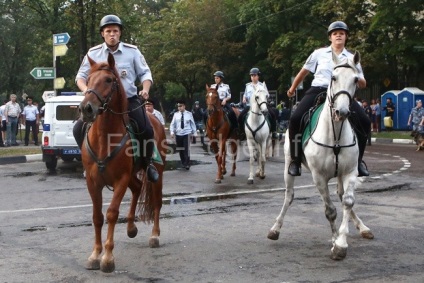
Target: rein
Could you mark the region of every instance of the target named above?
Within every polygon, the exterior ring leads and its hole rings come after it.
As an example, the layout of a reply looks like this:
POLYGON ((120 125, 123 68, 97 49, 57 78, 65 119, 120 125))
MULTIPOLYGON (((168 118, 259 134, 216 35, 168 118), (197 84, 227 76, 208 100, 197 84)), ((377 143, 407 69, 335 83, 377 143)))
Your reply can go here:
MULTIPOLYGON (((349 100, 349 109, 353 100, 351 95, 348 91, 342 90, 331 96, 331 93, 327 94, 327 100, 331 101, 328 105, 330 108, 330 117, 332 128, 334 143, 334 145, 330 145, 324 144, 314 140, 313 135, 311 135, 311 140, 318 145, 328 148, 332 148, 334 154, 336 158, 336 166, 334 176, 335 178, 338 174, 339 157, 338 157, 341 149, 344 148, 352 147, 356 145, 356 136, 352 128, 353 138, 353 143, 346 145, 340 145, 340 140, 345 120, 342 121, 339 132, 337 138, 334 121, 332 115, 334 111, 333 105, 338 96, 343 94, 348 96, 349 100)), ((348 64, 344 64, 342 65, 337 65, 334 69, 343 67, 346 68, 353 68, 348 64)), ((332 90, 333 77, 330 84, 330 90, 332 90)), ((312 134, 312 126, 309 122, 310 131, 312 134)), ((309 116, 311 117, 312 112, 309 116)))

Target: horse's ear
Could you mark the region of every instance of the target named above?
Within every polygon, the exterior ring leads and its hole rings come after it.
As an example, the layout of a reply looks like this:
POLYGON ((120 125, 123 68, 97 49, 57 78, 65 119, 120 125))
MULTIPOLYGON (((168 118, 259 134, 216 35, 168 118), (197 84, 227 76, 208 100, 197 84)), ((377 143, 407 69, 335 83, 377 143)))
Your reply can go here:
POLYGON ((359 51, 355 51, 354 57, 354 61, 355 65, 359 63, 360 61, 360 55, 359 51))
POLYGON ((267 90, 268 91, 265 81, 263 81, 263 85, 266 91, 267 90))
POLYGON ((87 55, 88 60, 90 64, 91 67, 93 65, 97 63, 92 59, 91 58, 91 57, 87 55))
POLYGON ((206 84, 206 85, 206 89, 208 92, 209 88, 208 84, 206 84))
POLYGON ((114 57, 110 52, 108 55, 108 65, 113 69, 115 66, 115 61, 114 57))

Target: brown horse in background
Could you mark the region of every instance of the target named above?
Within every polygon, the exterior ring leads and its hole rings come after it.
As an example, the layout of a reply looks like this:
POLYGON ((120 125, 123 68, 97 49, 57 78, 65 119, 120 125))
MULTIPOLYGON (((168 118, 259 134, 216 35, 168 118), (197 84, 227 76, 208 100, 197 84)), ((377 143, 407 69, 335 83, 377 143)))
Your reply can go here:
POLYGON ((95 232, 95 241, 93 251, 87 262, 86 269, 100 269, 105 272, 112 272, 115 268, 114 257, 112 252, 114 247, 114 230, 118 219, 120 205, 128 186, 132 193, 130 208, 127 217, 127 234, 131 239, 137 235, 138 230, 135 224, 135 210, 139 203, 139 216, 142 221, 147 222, 153 221, 153 228, 149 243, 150 247, 158 247, 160 231, 159 224, 159 216, 162 204, 162 191, 163 173, 165 164, 166 142, 164 127, 149 112, 148 116, 154 129, 154 140, 160 156, 156 158, 162 161, 155 164, 160 175, 159 180, 155 183, 148 182, 146 173, 142 170, 140 165, 134 162, 134 156, 140 148, 132 146, 139 141, 131 139, 126 127, 129 122, 127 104, 127 98, 115 67, 115 61, 113 55, 109 54, 108 61, 104 63, 97 63, 89 58, 91 68, 88 80, 88 88, 85 95, 85 99, 80 103, 80 110, 83 121, 90 123, 82 148, 82 160, 86 173, 86 182, 93 205, 93 221, 95 232), (113 188, 113 195, 106 216, 108 226, 103 257, 101 254, 103 250, 102 241, 102 227, 104 223, 102 191, 105 186, 113 188))
MULTIPOLYGON (((211 148, 215 154, 215 156, 218 168, 215 183, 220 183, 226 173, 226 155, 227 153, 226 144, 230 140, 231 152, 228 153, 232 155, 232 167, 231 176, 235 176, 237 152, 239 139, 236 131, 231 130, 230 122, 226 118, 217 90, 206 85, 206 102, 208 115, 208 119, 206 125, 207 135, 210 141, 209 143, 211 148)), ((237 116, 240 114, 237 108, 233 108, 237 116)))

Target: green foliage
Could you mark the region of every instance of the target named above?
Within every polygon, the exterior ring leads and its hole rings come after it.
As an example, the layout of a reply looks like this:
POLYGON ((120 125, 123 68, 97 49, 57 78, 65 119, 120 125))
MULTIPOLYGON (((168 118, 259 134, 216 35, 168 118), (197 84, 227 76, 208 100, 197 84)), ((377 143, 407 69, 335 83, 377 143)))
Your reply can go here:
MULTIPOLYGON (((389 89, 400 89, 406 86, 424 87, 424 16, 424 2, 420 0, 375 0, 371 1, 353 0, 262 0, 129 0, 125 1, 103 0, 0 0, 0 25, 2 29, 0 36, 0 99, 13 92, 21 96, 24 91, 39 100, 43 91, 52 89, 54 83, 50 80, 34 80, 29 73, 35 67, 49 67, 53 66, 52 49, 52 34, 67 32, 71 36, 68 53, 61 58, 62 74, 67 82, 64 91, 76 90, 74 79, 81 61, 89 48, 102 42, 98 28, 99 21, 105 14, 116 14, 124 21, 123 41, 139 46, 153 72, 154 82, 151 94, 167 106, 172 106, 176 98, 183 96, 190 103, 203 96, 205 84, 213 84, 213 73, 217 70, 224 70, 226 83, 230 84, 234 102, 238 102, 239 92, 244 91, 245 83, 249 81, 248 70, 254 66, 260 68, 269 88, 284 94, 290 83, 291 77, 296 75, 310 53, 315 49, 329 44, 326 30, 331 21, 343 20, 350 26, 348 49, 361 51, 362 63, 369 87, 374 97, 381 94, 383 79, 390 79, 389 89)), ((310 83, 311 76, 305 80, 305 88, 310 83)))

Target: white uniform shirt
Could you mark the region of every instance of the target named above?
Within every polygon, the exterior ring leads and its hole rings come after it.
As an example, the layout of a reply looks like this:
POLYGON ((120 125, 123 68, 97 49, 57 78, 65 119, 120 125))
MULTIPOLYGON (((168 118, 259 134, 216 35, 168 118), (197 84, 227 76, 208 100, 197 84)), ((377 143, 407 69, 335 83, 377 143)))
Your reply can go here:
POLYGON ((162 125, 165 125, 165 123, 162 113, 155 109, 153 109, 153 113, 152 114, 159 120, 162 125))
POLYGON ((137 88, 134 82, 138 79, 141 83, 146 80, 149 80, 153 82, 152 75, 149 67, 146 62, 144 57, 136 46, 121 42, 120 42, 117 50, 113 52, 107 47, 106 43, 96 46, 90 49, 84 58, 76 77, 76 81, 81 78, 85 79, 87 81, 90 64, 88 60, 87 55, 96 62, 106 62, 109 53, 112 53, 114 57, 116 67, 120 76, 120 79, 125 90, 127 97, 129 98, 137 95, 137 88))
POLYGON ((191 134, 195 134, 196 132, 196 128, 194 120, 191 112, 185 110, 183 115, 184 127, 182 130, 181 126, 181 122, 182 112, 180 111, 175 112, 170 126, 170 132, 172 136, 174 134, 180 136, 191 134))
MULTIPOLYGON (((246 100, 246 104, 249 105, 250 105, 250 98, 253 94, 255 91, 255 84, 252 83, 254 82, 249 82, 251 83, 247 83, 246 86, 245 91, 243 96, 246 100)), ((265 86, 262 82, 258 82, 256 85, 257 88, 267 90, 265 86)), ((269 97, 269 93, 267 91, 267 98, 269 97)))
MULTIPOLYGON (((218 86, 217 90, 219 97, 220 100, 222 100, 226 98, 231 99, 231 93, 230 88, 228 84, 220 83, 218 86)), ((212 83, 211 88, 216 88, 217 86, 217 84, 213 84, 212 83)))
MULTIPOLYGON (((304 65, 303 68, 309 71, 314 74, 314 78, 310 86, 319 87, 323 87, 327 88, 330 83, 333 69, 334 69, 334 63, 332 59, 332 51, 331 47, 324 47, 316 50, 309 56, 304 65)), ((338 55, 338 59, 348 58, 353 59, 354 55, 350 52, 345 49, 338 55)), ((364 79, 364 75, 360 64, 359 62, 356 66, 359 71, 358 77, 364 79)))
POLYGON ((0 115, 2 120, 6 120, 5 111, 4 113, 5 109, 5 103, 4 105, 0 106, 0 115))
POLYGON ((38 108, 34 105, 27 105, 26 107, 25 105, 23 112, 21 113, 25 116, 25 120, 31 121, 35 121, 39 113, 38 108))

